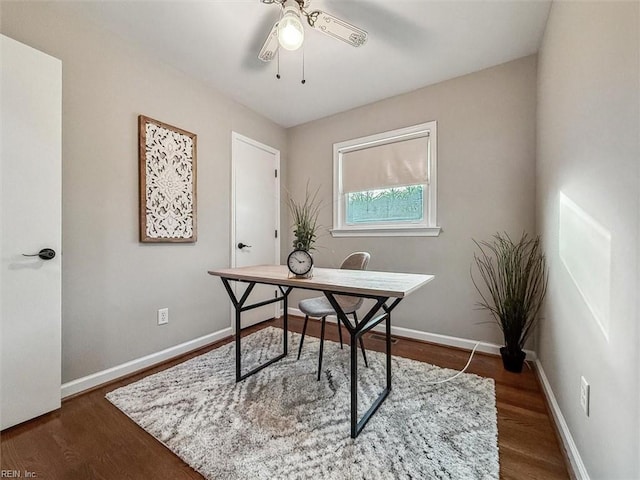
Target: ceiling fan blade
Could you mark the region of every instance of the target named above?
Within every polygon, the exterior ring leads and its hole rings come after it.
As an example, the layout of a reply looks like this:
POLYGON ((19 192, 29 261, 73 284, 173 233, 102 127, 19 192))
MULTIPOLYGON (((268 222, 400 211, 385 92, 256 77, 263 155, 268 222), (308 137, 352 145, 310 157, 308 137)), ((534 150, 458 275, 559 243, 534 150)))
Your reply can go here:
POLYGON ((276 22, 272 28, 261 49, 258 55, 259 59, 264 62, 268 62, 274 59, 279 46, 277 28, 279 22, 276 22))
POLYGON ((307 20, 310 26, 332 37, 343 41, 355 47, 358 47, 366 43, 368 34, 363 30, 328 13, 318 10, 307 13, 307 20))

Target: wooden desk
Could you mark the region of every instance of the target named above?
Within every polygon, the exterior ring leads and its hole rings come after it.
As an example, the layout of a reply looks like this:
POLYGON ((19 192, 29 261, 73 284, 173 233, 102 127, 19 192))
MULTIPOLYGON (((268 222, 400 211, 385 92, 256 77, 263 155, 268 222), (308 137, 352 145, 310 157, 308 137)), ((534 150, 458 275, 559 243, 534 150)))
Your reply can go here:
POLYGON ((262 265, 246 267, 212 270, 207 273, 220 277, 235 309, 235 325, 236 383, 285 357, 288 352, 288 296, 293 288, 298 288, 323 292, 350 334, 351 374, 351 437, 356 438, 362 429, 389 394, 391 387, 391 312, 403 298, 432 280, 434 276, 430 275, 352 270, 314 268, 313 278, 305 279, 291 277, 286 266, 276 265, 262 265), (283 353, 242 375, 241 362, 241 312, 279 301, 283 301, 283 353), (359 421, 357 417, 357 341, 367 332, 383 321, 386 325, 386 387, 359 421), (359 323, 353 323, 346 315, 335 298, 337 294, 373 299, 375 303, 359 323), (278 287, 281 293, 279 297, 250 305, 245 304, 252 290, 257 283, 274 285, 278 287), (239 301, 228 281, 237 281, 249 284, 239 301), (393 300, 387 305, 389 298, 393 300))

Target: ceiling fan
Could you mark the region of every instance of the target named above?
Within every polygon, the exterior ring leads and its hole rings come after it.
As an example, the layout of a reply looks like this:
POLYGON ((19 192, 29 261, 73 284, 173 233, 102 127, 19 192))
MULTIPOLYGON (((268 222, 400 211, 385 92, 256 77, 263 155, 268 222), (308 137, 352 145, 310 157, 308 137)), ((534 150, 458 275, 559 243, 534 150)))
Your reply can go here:
POLYGON ((298 50, 304 41, 304 29, 302 17, 306 19, 307 24, 312 28, 355 47, 363 45, 367 40, 367 32, 326 12, 315 10, 310 12, 306 10, 311 0, 260 0, 266 4, 278 4, 281 8, 281 18, 273 26, 258 56, 263 62, 268 62, 274 59, 280 46, 287 50, 298 50))

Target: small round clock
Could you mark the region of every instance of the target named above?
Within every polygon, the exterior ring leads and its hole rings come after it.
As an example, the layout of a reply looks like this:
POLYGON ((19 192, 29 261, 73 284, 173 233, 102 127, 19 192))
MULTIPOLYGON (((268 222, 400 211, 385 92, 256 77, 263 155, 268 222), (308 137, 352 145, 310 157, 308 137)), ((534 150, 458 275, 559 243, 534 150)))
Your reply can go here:
POLYGON ((304 276, 308 274, 311 270, 313 265, 313 259, 309 252, 304 250, 297 249, 292 251, 289 255, 287 259, 287 265, 290 271, 294 274, 298 276, 304 276))

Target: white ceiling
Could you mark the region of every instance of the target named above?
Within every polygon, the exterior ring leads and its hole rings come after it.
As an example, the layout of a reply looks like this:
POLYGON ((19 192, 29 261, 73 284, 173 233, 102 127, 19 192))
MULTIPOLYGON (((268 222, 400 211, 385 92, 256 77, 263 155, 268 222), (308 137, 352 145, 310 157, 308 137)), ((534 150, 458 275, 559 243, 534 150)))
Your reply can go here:
POLYGON ((369 39, 363 47, 355 48, 306 27, 304 48, 306 84, 301 84, 302 51, 288 52, 281 50, 280 61, 281 80, 276 80, 276 61, 266 64, 257 59, 257 55, 271 27, 279 17, 279 6, 264 4, 259 0, 160 1, 130 1, 62 2, 58 5, 94 22, 133 42, 153 56, 209 84, 225 94, 285 127, 293 126, 495 65, 537 52, 542 38, 551 0, 476 1, 380 0, 311 0, 310 10, 321 9, 368 31, 369 39))

